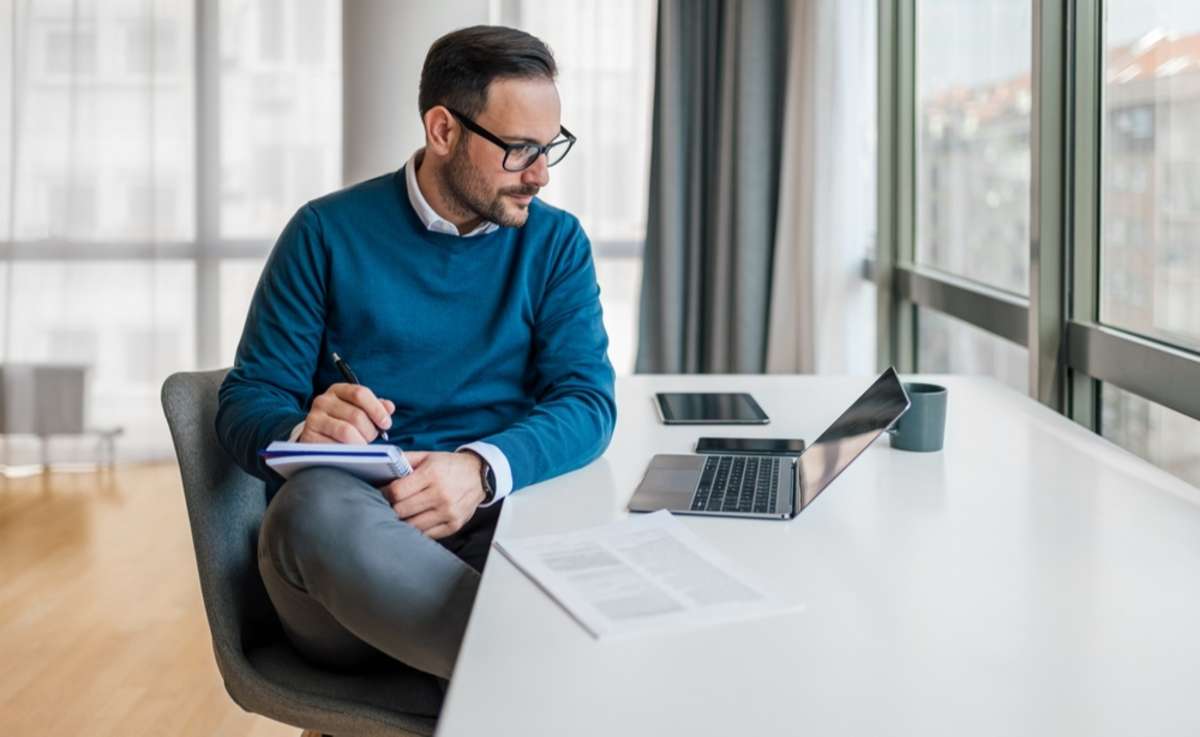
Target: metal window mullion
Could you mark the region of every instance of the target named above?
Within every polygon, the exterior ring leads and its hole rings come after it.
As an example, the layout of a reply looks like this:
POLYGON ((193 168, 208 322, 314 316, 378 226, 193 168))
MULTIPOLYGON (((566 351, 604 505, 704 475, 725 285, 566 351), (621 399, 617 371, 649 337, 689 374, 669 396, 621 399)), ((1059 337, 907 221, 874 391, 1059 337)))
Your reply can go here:
POLYGON ((1200 385, 1200 354, 1099 324, 1070 321, 1069 326, 1069 361, 1075 370, 1092 378, 1109 383, 1196 419, 1200 420, 1200 393, 1194 389, 1200 385))
POLYGON ((876 313, 877 363, 881 368, 892 363, 896 354, 894 320, 896 305, 893 286, 895 194, 895 104, 897 91, 895 81, 895 0, 878 0, 877 11, 877 107, 876 248, 873 278, 876 285, 876 313))
POLYGON ((877 97, 878 152, 877 175, 877 235, 875 266, 873 275, 877 290, 877 362, 882 366, 892 364, 902 371, 915 371, 915 307, 901 297, 896 284, 896 265, 913 260, 915 156, 914 121, 915 99, 915 7, 909 0, 879 0, 878 12, 877 97))
MULTIPOLYGON (((916 261, 916 105, 917 94, 916 83, 916 1, 900 0, 897 12, 897 85, 898 97, 896 111, 897 148, 896 241, 896 262, 900 264, 912 263, 916 261)), ((895 364, 902 371, 913 372, 917 370, 917 313, 915 305, 903 300, 898 305, 896 318, 898 351, 895 364)))
POLYGON ((219 5, 207 0, 194 0, 195 34, 194 40, 195 72, 196 208, 196 280, 195 285, 196 363, 199 368, 215 368, 220 361, 220 308, 219 257, 216 251, 220 236, 219 213, 220 126, 219 5))
POLYGON ((1100 317, 1102 250, 1101 236, 1104 102, 1103 63, 1106 33, 1103 2, 1076 2, 1074 9, 1074 136, 1071 291, 1067 362, 1071 397, 1069 412, 1072 418, 1097 432, 1102 431, 1101 388, 1105 382, 1191 417, 1200 420, 1200 395, 1194 388, 1200 385, 1200 353, 1101 324, 1100 317))
MULTIPOLYGON (((169 260, 176 259, 199 260, 202 256, 218 260, 236 258, 265 258, 269 253, 273 243, 265 239, 225 239, 208 244, 202 253, 196 241, 135 241, 43 239, 37 240, 0 241, 0 260, 13 262, 54 260, 60 261, 169 260)), ((625 255, 630 247, 621 242, 617 255, 625 255)))
POLYGON ((926 268, 899 266, 896 270, 896 285, 900 297, 910 303, 939 312, 968 323, 1009 341, 1023 346, 1028 344, 1029 314, 1029 301, 1021 297, 947 273, 926 268))
POLYGON ((1030 250, 1030 271, 1027 343, 1029 359, 1029 392, 1035 399, 1060 412, 1065 406, 1065 339, 1066 299, 1065 263, 1066 259, 1070 131, 1068 126, 1070 78, 1067 74, 1070 24, 1067 3, 1032 0, 1032 63, 1030 250))
MULTIPOLYGON (((1070 320, 1085 324, 1099 322, 1100 213, 1101 200, 1102 54, 1104 35, 1102 9, 1097 2, 1077 2, 1072 4, 1072 37, 1070 65, 1072 72, 1072 108, 1071 144, 1073 153, 1070 198, 1072 204, 1069 253, 1070 285, 1068 307, 1070 320)), ((1100 430, 1100 383, 1077 364, 1069 351, 1066 376, 1069 393, 1066 411, 1072 419, 1095 431, 1100 430)))

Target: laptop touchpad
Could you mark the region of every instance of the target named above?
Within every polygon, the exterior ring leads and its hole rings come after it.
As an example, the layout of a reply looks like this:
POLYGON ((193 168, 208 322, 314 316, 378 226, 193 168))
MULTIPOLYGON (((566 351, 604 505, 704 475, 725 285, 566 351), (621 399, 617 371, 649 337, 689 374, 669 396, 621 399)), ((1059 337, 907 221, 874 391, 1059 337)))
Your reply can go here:
POLYGON ((687 492, 689 493, 693 491, 699 479, 697 472, 693 470, 667 470, 651 470, 647 473, 644 484, 645 488, 657 491, 687 492))

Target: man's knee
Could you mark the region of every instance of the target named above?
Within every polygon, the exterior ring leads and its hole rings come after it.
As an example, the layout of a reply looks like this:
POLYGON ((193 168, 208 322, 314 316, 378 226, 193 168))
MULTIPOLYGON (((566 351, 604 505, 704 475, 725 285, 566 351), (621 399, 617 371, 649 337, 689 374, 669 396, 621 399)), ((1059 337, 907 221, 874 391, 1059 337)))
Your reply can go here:
POLYGON ((304 562, 324 560, 344 556, 347 543, 354 540, 357 526, 367 523, 370 515, 363 511, 377 503, 386 504, 381 497, 378 503, 370 497, 378 492, 356 478, 335 469, 314 468, 300 472, 282 486, 267 508, 260 531, 259 546, 260 563, 269 559, 281 576, 294 584, 300 583, 304 562))

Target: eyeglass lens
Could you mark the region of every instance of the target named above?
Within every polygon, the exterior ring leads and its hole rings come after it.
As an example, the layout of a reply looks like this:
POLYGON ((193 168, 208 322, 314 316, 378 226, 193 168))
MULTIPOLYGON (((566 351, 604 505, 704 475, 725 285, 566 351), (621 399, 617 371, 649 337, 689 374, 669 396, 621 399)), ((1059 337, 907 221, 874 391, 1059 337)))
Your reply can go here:
MULTIPOLYGON (((505 168, 511 171, 520 171, 532 166, 541 152, 539 147, 531 144, 508 150, 505 162, 505 168)), ((552 143, 547 150, 547 166, 553 166, 563 159, 569 149, 569 138, 552 143)))

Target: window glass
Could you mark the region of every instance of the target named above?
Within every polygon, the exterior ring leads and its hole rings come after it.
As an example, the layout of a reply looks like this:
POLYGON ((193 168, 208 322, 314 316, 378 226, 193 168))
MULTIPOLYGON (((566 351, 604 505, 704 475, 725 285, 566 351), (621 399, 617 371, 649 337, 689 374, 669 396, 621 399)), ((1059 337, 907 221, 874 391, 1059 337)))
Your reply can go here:
POLYGON ((1028 350, 968 323, 933 310, 918 307, 918 340, 917 357, 918 371, 925 373, 947 373, 980 374, 990 376, 1023 393, 1028 393, 1028 350))
MULTIPOLYGON (((13 44, 22 56, 20 85, 0 84, 0 239, 53 244, 86 242, 92 247, 193 239, 195 231, 194 3, 189 0, 158 0, 150 5, 130 0, 20 3, 15 8, 18 23, 0 22, 0 72, 6 82, 12 79, 13 44)), ((12 21, 12 7, 0 13, 4 21, 12 21)))
POLYGON ((1102 125, 1100 318, 1106 323, 1191 349, 1200 349, 1200 124, 1200 4, 1173 0, 1113 0, 1104 4, 1107 9, 1102 125))
POLYGON ((1028 294, 1029 247, 1031 87, 1030 82, 1032 35, 1030 2, 1018 0, 920 0, 916 10, 916 254, 917 262, 1019 294, 1028 294))
POLYGON ((19 261, 8 264, 12 279, 6 280, 10 304, 21 310, 21 318, 7 321, 7 362, 79 364, 89 366, 88 403, 84 416, 89 427, 125 429, 119 447, 123 458, 162 457, 168 434, 158 400, 162 380, 171 373, 196 367, 195 264, 189 260, 113 260, 97 261, 19 261))
POLYGON ((282 1, 222 0, 220 6, 220 236, 227 239, 274 239, 295 211, 306 201, 336 190, 341 184, 341 14, 338 0, 282 1))
POLYGON ((1200 487, 1200 422, 1190 417, 1109 384, 1104 384, 1102 388, 1101 432, 1107 438, 1154 464, 1195 485, 1200 487))
POLYGON ((637 340, 637 316, 641 278, 641 249, 645 238, 653 80, 656 3, 639 0, 519 0, 514 17, 494 17, 495 22, 511 23, 542 39, 551 48, 558 66, 563 125, 580 139, 564 161, 551 170, 551 184, 539 195, 547 202, 577 215, 593 243, 606 329, 610 339, 609 357, 619 375, 633 372, 637 340))

